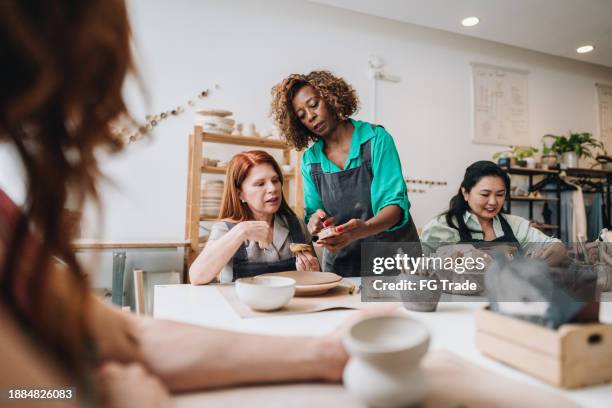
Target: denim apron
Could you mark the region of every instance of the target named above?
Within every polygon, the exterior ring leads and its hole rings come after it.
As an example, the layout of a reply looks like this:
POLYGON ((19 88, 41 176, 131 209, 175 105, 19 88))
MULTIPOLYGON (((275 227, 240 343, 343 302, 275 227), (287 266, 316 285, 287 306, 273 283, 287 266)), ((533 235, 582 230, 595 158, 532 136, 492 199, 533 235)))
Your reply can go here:
POLYGON ((514 244, 518 249, 519 243, 514 234, 510 226, 503 215, 500 212, 498 215, 501 225, 503 231, 503 235, 493 240, 487 241, 483 239, 476 239, 472 238, 471 233, 462 217, 458 217, 458 222, 460 238, 460 243, 480 243, 484 244, 491 243, 507 243, 514 244))
MULTIPOLYGON (((324 173, 320 163, 311 163, 311 175, 321 198, 325 211, 335 219, 337 225, 343 224, 354 218, 366 221, 374 216, 371 201, 371 185, 373 177, 371 162, 371 139, 361 145, 360 150, 361 165, 357 167, 332 173, 324 173)), ((411 215, 409 221, 402 227, 392 231, 384 231, 378 234, 359 240, 354 241, 342 250, 332 253, 324 249, 323 254, 323 271, 330 271, 345 277, 355 277, 361 275, 361 242, 419 242, 418 234, 411 215)))
MULTIPOLYGON (((296 269, 296 257, 292 257, 272 262, 261 262, 249 260, 247 253, 247 243, 244 241, 233 257, 233 281, 240 278, 256 276, 265 273, 291 271, 296 269)), ((292 243, 305 243, 306 238, 299 221, 294 215, 287 215, 285 218, 289 231, 289 236, 292 243)), ((229 231, 238 224, 225 221, 229 231)))

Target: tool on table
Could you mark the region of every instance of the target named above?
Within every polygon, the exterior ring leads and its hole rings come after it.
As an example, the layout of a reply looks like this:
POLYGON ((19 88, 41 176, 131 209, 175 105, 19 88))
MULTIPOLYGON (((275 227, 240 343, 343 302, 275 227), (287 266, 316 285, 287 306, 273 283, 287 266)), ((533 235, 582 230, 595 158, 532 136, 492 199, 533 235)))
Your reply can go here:
POLYGON ((590 260, 586 246, 585 242, 585 238, 583 234, 579 233, 577 238, 579 243, 580 249, 583 253, 585 263, 590 264, 590 260))

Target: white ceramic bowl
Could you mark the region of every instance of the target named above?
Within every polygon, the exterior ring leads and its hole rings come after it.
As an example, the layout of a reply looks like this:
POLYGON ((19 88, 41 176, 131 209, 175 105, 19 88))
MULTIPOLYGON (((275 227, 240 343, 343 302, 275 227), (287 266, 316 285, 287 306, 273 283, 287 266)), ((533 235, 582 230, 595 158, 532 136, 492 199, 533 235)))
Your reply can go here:
POLYGON ((427 350, 429 343, 429 335, 427 329, 420 323, 407 317, 397 316, 380 316, 364 320, 354 325, 343 338, 343 342, 351 358, 343 373, 344 386, 352 393, 368 405, 380 407, 412 406, 422 401, 426 388, 424 376, 419 367, 419 361, 427 350))
POLYGON ((395 354, 409 355, 411 360, 419 360, 427 350, 429 343, 429 335, 425 326, 419 322, 406 316, 378 316, 362 320, 355 324, 343 338, 344 344, 350 354, 369 355, 367 356, 395 354))
POLYGON ((279 309, 289 303, 295 292, 295 287, 296 281, 292 278, 276 276, 258 276, 249 278, 241 278, 235 281, 235 287, 239 300, 254 310, 263 311, 270 311, 279 309))

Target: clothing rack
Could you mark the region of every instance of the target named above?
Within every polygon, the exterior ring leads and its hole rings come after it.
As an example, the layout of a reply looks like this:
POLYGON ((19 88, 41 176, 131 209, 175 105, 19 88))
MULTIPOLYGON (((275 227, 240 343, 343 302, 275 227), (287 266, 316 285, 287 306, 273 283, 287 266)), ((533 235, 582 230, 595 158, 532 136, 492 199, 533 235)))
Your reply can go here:
MULTIPOLYGON (((595 189, 592 191, 588 191, 585 193, 601 193, 606 210, 607 220, 611 220, 611 212, 612 208, 611 199, 612 171, 593 169, 569 168, 564 171, 568 177, 576 178, 585 182, 589 182, 590 186, 595 189), (600 180, 594 183, 593 180, 600 180)), ((605 225, 606 228, 610 228, 610 225, 605 225)))
POLYGON ((507 192, 506 206, 506 212, 511 214, 512 202, 527 202, 529 206, 529 218, 533 220, 533 203, 555 203, 557 211, 556 224, 542 224, 541 229, 555 231, 554 235, 561 236, 561 192, 573 190, 576 188, 565 180, 562 173, 566 176, 580 180, 584 184, 593 187, 593 191, 587 190, 586 193, 602 193, 607 215, 607 220, 611 220, 611 207, 610 186, 612 182, 612 171, 599 170, 593 169, 570 168, 563 170, 551 170, 535 169, 516 167, 503 168, 510 175, 519 175, 528 176, 529 180, 529 192, 535 192, 535 191, 555 193, 555 197, 534 197, 512 196, 510 191, 507 192), (534 184, 534 177, 543 177, 543 179, 534 184))
POLYGON ((534 203, 546 203, 548 202, 557 204, 557 219, 555 224, 542 224, 538 227, 544 230, 556 232, 554 235, 560 236, 561 232, 561 214, 560 209, 561 187, 558 183, 559 171, 555 170, 549 170, 535 169, 516 167, 503 168, 510 175, 519 175, 528 176, 529 180, 529 192, 543 190, 534 190, 534 177, 541 176, 545 177, 540 183, 547 181, 543 184, 538 186, 538 189, 552 181, 559 191, 555 188, 556 198, 548 197, 539 197, 513 196, 510 189, 507 193, 506 204, 506 212, 511 214, 513 202, 517 202, 528 203, 529 213, 529 220, 534 219, 533 212, 534 203))

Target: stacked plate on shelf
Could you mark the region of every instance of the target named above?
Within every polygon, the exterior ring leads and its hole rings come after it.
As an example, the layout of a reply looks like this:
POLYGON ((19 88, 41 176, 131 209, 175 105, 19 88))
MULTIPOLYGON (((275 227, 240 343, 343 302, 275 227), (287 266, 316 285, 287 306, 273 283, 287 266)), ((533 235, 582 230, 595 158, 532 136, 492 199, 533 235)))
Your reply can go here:
POLYGON ((220 209, 224 186, 224 182, 221 180, 202 180, 201 185, 200 210, 200 215, 206 217, 218 217, 220 209))
POLYGON ((204 133, 208 133, 222 135, 230 135, 234 127, 235 120, 229 117, 234 113, 227 110, 207 108, 209 109, 200 109, 196 111, 197 113, 196 124, 202 125, 204 133))

